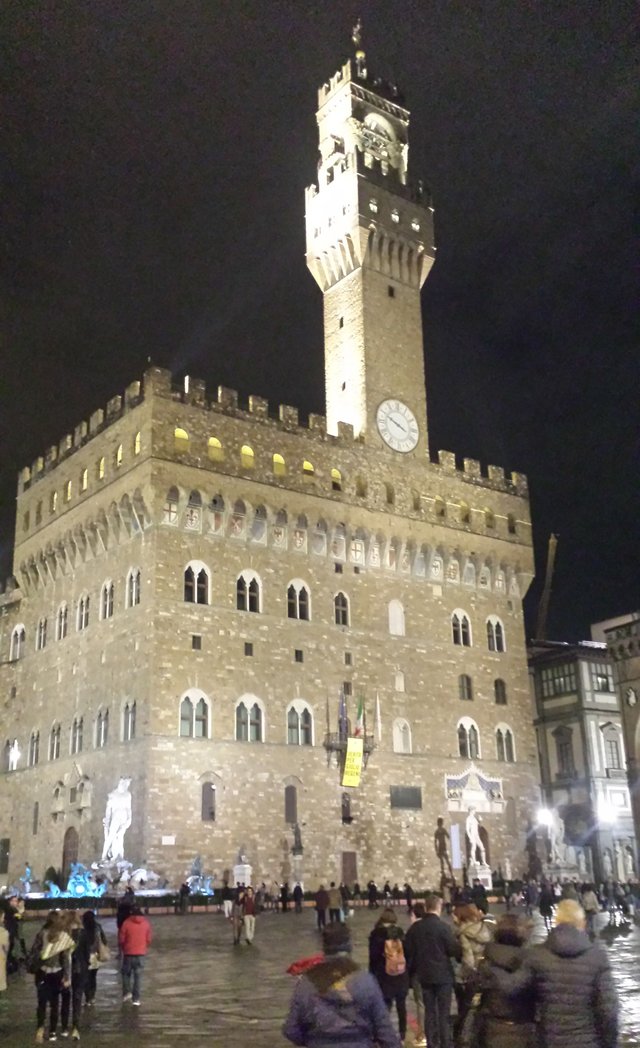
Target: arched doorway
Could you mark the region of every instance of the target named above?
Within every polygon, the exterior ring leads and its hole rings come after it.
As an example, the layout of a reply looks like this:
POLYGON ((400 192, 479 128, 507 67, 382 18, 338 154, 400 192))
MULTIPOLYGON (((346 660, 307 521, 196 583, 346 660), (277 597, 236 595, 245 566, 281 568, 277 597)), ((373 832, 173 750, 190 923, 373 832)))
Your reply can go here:
POLYGON ((73 827, 69 827, 65 833, 63 843, 62 866, 62 875, 63 885, 66 886, 69 877, 71 864, 78 861, 79 839, 77 830, 73 827))

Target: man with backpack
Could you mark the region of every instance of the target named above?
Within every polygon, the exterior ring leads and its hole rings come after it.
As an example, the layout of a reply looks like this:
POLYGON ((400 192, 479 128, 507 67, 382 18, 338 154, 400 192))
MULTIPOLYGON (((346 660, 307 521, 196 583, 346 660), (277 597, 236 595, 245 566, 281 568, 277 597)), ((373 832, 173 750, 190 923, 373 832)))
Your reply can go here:
POLYGON ((417 976, 423 991, 427 1040, 430 1048, 452 1048, 450 1013, 454 981, 451 959, 462 960, 462 949, 460 943, 448 925, 441 920, 442 898, 430 892, 425 899, 425 916, 410 927, 405 937, 404 948, 410 976, 417 976))
POLYGON ((407 1013, 406 1000, 410 985, 403 945, 404 934, 401 928, 397 925, 395 911, 391 908, 385 908, 369 936, 369 970, 377 981, 388 1009, 395 1003, 398 1016, 398 1023, 401 1040, 405 1040, 407 1025, 407 1013))

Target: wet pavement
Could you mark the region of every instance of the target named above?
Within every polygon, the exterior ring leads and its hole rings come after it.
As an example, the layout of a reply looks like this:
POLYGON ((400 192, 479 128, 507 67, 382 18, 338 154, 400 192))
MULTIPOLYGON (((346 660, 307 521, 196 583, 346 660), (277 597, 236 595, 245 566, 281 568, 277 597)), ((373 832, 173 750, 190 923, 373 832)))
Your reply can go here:
MULTIPOLYGON (((121 987, 115 959, 107 963, 99 973, 96 1006, 83 1012, 80 1044, 101 1048, 172 1048, 181 1044, 189 1048, 282 1048, 286 1044, 280 1033, 294 981, 285 971, 291 960, 318 952, 319 942, 311 909, 301 915, 266 913, 257 917, 255 945, 233 946, 230 924, 217 914, 151 917, 154 939, 143 976, 141 1008, 121 1003, 121 987)), ((602 929, 600 936, 608 949, 621 1000, 624 1048, 640 1048, 640 926, 627 931, 602 929)), ((35 1042, 35 995, 32 976, 23 976, 11 979, 6 1006, 0 1007, 0 1044, 9 1048, 23 1048, 35 1042)), ((375 916, 363 908, 351 920, 355 960, 366 965, 367 936, 375 916)), ((115 921, 102 921, 111 945, 115 944, 115 921)), ((28 943, 39 925, 30 921, 26 931, 28 943)), ((539 920, 537 938, 545 933, 539 920)), ((59 1045, 76 1043, 58 1039, 59 1045)), ((410 1002, 410 1030, 413 1014, 410 1002)))

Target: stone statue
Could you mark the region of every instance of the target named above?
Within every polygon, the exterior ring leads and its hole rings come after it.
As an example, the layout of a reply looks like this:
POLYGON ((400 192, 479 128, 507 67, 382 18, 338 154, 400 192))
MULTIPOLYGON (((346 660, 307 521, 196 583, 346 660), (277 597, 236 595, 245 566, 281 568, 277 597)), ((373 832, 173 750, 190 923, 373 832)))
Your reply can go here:
POLYGON ((472 806, 468 810, 468 814, 465 825, 466 833, 470 847, 470 864, 475 864, 477 861, 477 852, 480 852, 480 861, 482 865, 486 865, 486 852, 479 833, 479 824, 480 820, 476 814, 476 808, 472 806))
POLYGON ((613 866, 611 853, 610 849, 606 848, 604 852, 603 857, 603 868, 605 877, 608 879, 612 878, 613 874, 613 866))
POLYGON ((121 777, 116 788, 109 793, 105 815, 103 823, 105 833, 102 860, 116 861, 124 858, 124 836, 132 821, 131 794, 129 790, 131 779, 127 777, 121 777))
POLYGON ((615 870, 617 879, 622 882, 625 880, 626 871, 624 858, 621 841, 615 839, 614 844, 615 870))
POLYGON ((512 871, 511 862, 509 857, 506 857, 504 865, 504 879, 509 883, 512 879, 512 871))
POLYGON ((578 870, 581 875, 587 875, 586 858, 585 853, 583 848, 578 849, 577 858, 578 870))
POLYGON ((626 876, 627 880, 633 880, 635 877, 635 867, 633 851, 631 847, 627 845, 624 855, 626 876))
POLYGON ((449 872, 449 876, 453 878, 453 873, 448 851, 448 843, 450 836, 444 825, 444 821, 442 817, 437 817, 437 827, 434 833, 434 843, 435 851, 440 863, 441 876, 445 874, 445 864, 449 872))
POLYGON ((564 862, 566 858, 566 846, 564 842, 565 832, 565 825, 556 808, 554 808, 551 813, 552 817, 549 826, 549 836, 550 856, 551 862, 560 863, 564 862))

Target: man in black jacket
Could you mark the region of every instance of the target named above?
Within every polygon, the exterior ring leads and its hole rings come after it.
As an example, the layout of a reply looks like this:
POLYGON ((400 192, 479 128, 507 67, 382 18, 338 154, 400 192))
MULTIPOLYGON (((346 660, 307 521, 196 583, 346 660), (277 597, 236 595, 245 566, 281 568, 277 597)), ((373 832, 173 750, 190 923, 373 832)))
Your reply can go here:
POLYGON ((440 919, 442 899, 434 894, 428 894, 425 900, 425 916, 410 927, 404 941, 404 949, 410 976, 418 979, 422 987, 424 1000, 426 1033, 429 1048, 451 1048, 450 1014, 453 985, 452 957, 460 961, 462 954, 461 946, 449 926, 440 919))

